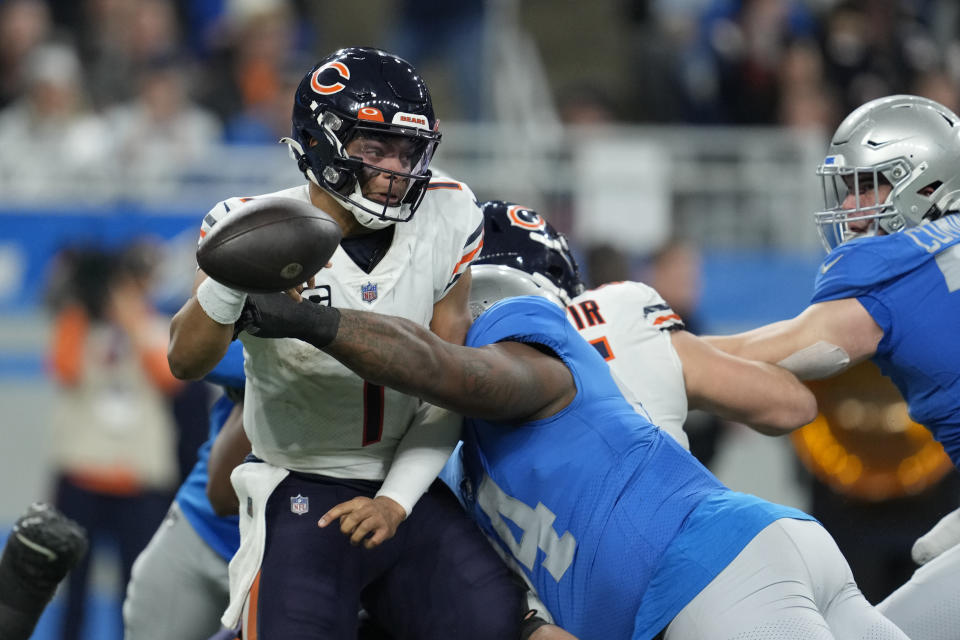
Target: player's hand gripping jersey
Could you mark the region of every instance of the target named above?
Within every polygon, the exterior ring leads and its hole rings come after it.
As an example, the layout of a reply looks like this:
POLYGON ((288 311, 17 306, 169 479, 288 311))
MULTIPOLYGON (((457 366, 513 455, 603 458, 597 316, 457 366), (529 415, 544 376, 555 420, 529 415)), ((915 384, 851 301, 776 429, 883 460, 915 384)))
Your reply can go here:
POLYGON ((948 453, 955 466, 960 466, 960 378, 957 374, 960 357, 960 341, 953 339, 960 323, 960 215, 949 215, 939 220, 912 228, 896 234, 858 239, 844 243, 828 254, 818 273, 812 303, 851 298, 859 300, 884 332, 873 359, 883 373, 891 378, 907 402, 911 418, 929 428, 948 453))
MULTIPOLYGON (((380 480, 385 476, 397 446, 418 407, 418 399, 364 381, 324 353, 297 339, 261 339, 242 333, 247 379, 243 421, 254 455, 278 467, 335 477, 380 480)), ((449 179, 433 180, 416 215, 410 221, 395 225, 393 241, 382 260, 367 274, 339 246, 328 267, 316 274, 316 288, 302 292, 312 303, 397 315, 428 327, 436 301, 441 300, 472 262, 482 244, 483 218, 467 185, 449 179)), ((246 199, 234 198, 217 204, 204 220, 201 237, 219 220, 242 205, 246 199)), ((307 185, 266 195, 309 201, 307 185)))
POLYGON ((616 282, 577 295, 567 309, 568 318, 584 339, 594 346, 607 363, 620 390, 635 409, 677 440, 684 448, 688 448, 688 440, 683 428, 688 408, 681 361, 671 342, 670 332, 684 327, 682 320, 653 288, 637 282, 616 282))

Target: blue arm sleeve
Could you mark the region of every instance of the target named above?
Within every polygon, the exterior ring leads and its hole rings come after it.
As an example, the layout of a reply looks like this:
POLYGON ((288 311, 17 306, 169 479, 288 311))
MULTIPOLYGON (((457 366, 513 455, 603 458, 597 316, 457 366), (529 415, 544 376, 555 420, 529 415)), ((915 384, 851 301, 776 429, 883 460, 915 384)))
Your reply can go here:
POLYGON ((212 371, 207 374, 203 380, 223 386, 242 389, 245 385, 245 378, 243 360, 243 351, 242 344, 238 341, 232 341, 225 355, 212 371))

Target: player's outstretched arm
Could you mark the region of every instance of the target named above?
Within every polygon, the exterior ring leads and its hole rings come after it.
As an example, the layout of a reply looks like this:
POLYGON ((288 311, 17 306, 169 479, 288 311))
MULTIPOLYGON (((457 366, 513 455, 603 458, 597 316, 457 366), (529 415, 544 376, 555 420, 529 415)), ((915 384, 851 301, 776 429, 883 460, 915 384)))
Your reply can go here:
POLYGON ((282 294, 252 295, 239 325, 254 336, 267 338, 290 337, 301 339, 327 352, 367 381, 390 387, 463 415, 497 421, 514 421, 543 418, 552 415, 568 404, 577 393, 572 376, 559 358, 527 344, 504 342, 473 349, 446 342, 427 329, 405 319, 366 312, 299 303, 282 294))
POLYGON ((829 377, 872 356, 883 336, 882 330, 858 300, 850 298, 813 304, 796 317, 732 336, 710 336, 704 338, 712 345, 728 353, 749 359, 782 365, 802 379, 816 379, 829 377))
POLYGON ((337 337, 325 350, 363 378, 375 383, 391 387, 466 416, 498 421, 524 421, 553 415, 572 400, 576 392, 572 376, 561 360, 529 345, 513 342, 504 342, 477 348, 462 347, 447 343, 419 325, 399 318, 344 309, 337 337))
POLYGON ((672 343, 682 362, 685 386, 690 406, 710 412, 726 419, 742 422, 767 435, 781 435, 811 422, 817 415, 816 397, 793 374, 778 366, 737 357, 723 352, 686 331, 676 331, 671 334, 672 343))
MULTIPOLYGON (((232 340, 235 318, 230 319, 231 290, 207 278, 200 270, 194 284, 194 293, 172 319, 167 357, 171 372, 179 379, 190 380, 199 379, 211 371, 222 358, 232 340), (197 297, 205 295, 210 302, 205 303, 211 310, 206 312, 197 297), (217 315, 219 322, 211 317, 210 313, 217 315), (199 292, 201 285, 205 288, 205 292, 199 292)), ((238 300, 236 315, 240 314, 246 295, 239 292, 233 292, 238 300)))

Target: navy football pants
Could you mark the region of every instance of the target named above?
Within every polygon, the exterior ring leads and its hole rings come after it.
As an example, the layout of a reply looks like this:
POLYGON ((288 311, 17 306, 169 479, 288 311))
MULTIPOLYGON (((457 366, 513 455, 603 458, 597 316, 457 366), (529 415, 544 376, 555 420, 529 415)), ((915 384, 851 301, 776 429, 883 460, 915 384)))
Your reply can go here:
POLYGON ((363 494, 372 498, 378 484, 291 473, 272 494, 266 507, 267 535, 256 598, 251 591, 251 608, 255 610, 258 640, 356 639, 361 604, 397 640, 421 640, 439 638, 490 640, 518 638, 522 587, 445 485, 436 481, 397 530, 397 535, 373 550, 353 546, 335 523, 321 530, 316 522, 329 508, 363 494), (300 516, 292 511, 290 498, 300 495, 309 498, 309 513, 300 516))

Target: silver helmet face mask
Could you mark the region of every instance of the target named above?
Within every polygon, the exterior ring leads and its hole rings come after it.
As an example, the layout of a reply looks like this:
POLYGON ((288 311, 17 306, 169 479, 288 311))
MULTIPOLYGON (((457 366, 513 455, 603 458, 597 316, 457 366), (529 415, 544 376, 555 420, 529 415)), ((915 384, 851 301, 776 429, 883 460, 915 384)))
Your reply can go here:
POLYGON ((882 98, 866 103, 848 116, 834 134, 826 158, 816 171, 821 178, 825 207, 814 215, 822 242, 828 251, 849 240, 884 233, 895 233, 937 218, 953 208, 960 198, 960 172, 956 171, 960 158, 960 129, 957 116, 937 102, 914 96, 899 95, 882 98), (890 185, 890 194, 881 202, 877 202, 875 189, 885 184, 890 185))
MULTIPOLYGON (((843 243, 856 238, 875 236, 881 228, 889 234, 904 228, 903 217, 894 208, 891 202, 893 191, 882 201, 878 201, 878 188, 888 182, 886 175, 902 176, 901 183, 908 175, 899 161, 893 161, 899 166, 847 167, 837 166, 843 159, 831 155, 818 169, 817 173, 820 177, 825 206, 824 210, 814 213, 821 242, 828 251, 843 243), (853 196, 852 207, 845 208, 844 204, 849 196, 853 196)), ((894 191, 898 185, 892 184, 894 191)))

